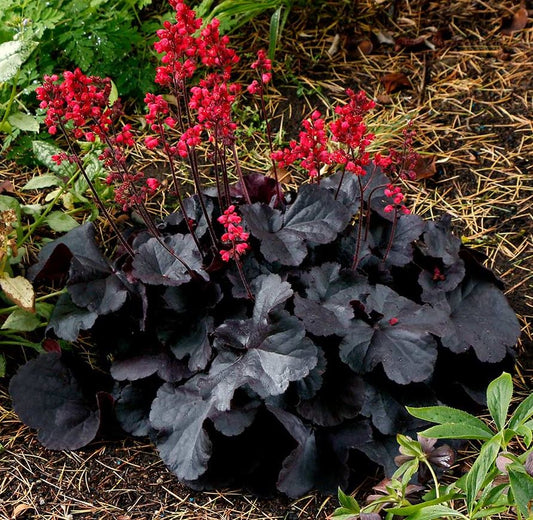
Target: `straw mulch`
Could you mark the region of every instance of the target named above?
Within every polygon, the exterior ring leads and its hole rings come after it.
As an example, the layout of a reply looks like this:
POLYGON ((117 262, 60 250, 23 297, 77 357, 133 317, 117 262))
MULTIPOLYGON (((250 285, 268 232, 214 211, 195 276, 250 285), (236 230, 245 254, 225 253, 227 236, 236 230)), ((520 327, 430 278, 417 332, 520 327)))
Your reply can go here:
MULTIPOLYGON (((447 211, 453 218, 454 228, 465 244, 487 254, 487 265, 495 270, 506 284, 506 294, 519 316, 523 329, 516 380, 525 395, 533 386, 533 170, 532 86, 533 70, 532 24, 513 32, 502 28, 502 19, 512 17, 518 6, 508 2, 457 0, 453 2, 365 0, 353 1, 331 0, 293 9, 276 55, 275 85, 268 105, 276 116, 274 127, 295 135, 300 118, 307 116, 314 107, 327 112, 346 87, 365 90, 379 102, 372 120, 380 146, 386 148, 401 143, 401 129, 410 118, 417 133, 417 148, 427 159, 425 167, 420 167, 419 180, 410 183, 408 191, 412 210, 431 219, 447 211)), ((234 490, 217 493, 191 493, 166 470, 150 444, 132 440, 98 443, 76 453, 51 452, 41 448, 33 433, 18 421, 5 390, 0 393, 0 442, 6 448, 0 455, 0 518, 152 520, 156 519, 246 519, 251 520, 324 518, 335 508, 335 500, 312 494, 294 503, 282 497, 262 501, 234 490)), ((251 53, 268 43, 268 20, 267 16, 242 29, 242 35, 234 39, 235 46, 251 53)), ((253 111, 242 115, 250 119, 241 146, 248 149, 247 168, 264 168, 264 154, 256 150, 253 111)), ((12 180, 18 189, 24 182, 24 171, 17 175, 14 165, 2 160, 0 180, 12 180)))

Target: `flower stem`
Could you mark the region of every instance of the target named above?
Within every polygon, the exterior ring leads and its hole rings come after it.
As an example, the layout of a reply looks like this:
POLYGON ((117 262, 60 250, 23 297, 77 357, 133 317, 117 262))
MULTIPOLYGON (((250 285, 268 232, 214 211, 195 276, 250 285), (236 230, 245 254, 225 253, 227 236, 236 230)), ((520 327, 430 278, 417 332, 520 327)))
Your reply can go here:
POLYGON ((244 179, 240 165, 240 163, 237 152, 235 142, 232 145, 232 151, 236 169, 242 188, 243 194, 247 204, 251 204, 251 200, 247 189, 245 184, 244 179))
POLYGON ((395 208, 392 226, 390 236, 385 254, 382 260, 383 264, 385 262, 391 250, 397 225, 398 215, 398 210, 399 209, 395 208))
POLYGON ((359 261, 359 257, 361 244, 362 234, 362 230, 364 215, 364 210, 363 199, 364 193, 361 177, 357 176, 360 194, 359 219, 357 233, 356 249, 354 254, 352 266, 352 270, 356 269, 359 261))
MULTIPOLYGON (((266 86, 260 77, 261 84, 260 97, 261 111, 262 115, 266 125, 266 131, 267 137, 270 153, 272 155, 274 151, 273 145, 271 124, 267 114, 265 102, 264 97, 264 90, 266 86)), ((282 200, 277 168, 276 163, 273 159, 271 159, 275 181, 276 181, 276 192, 279 203, 281 204, 282 200)))
POLYGON ((239 273, 242 282, 244 286, 247 293, 248 299, 252 300, 253 301, 255 299, 245 275, 242 264, 241 260, 239 258, 235 258, 235 260, 239 273))
POLYGON ((16 97, 17 88, 17 84, 21 69, 18 69, 12 81, 12 87, 10 97, 7 103, 3 117, 0 123, 0 129, 5 124, 9 116, 12 105, 16 97))
POLYGON ((74 150, 72 142, 66 130, 62 121, 60 121, 59 124, 60 128, 68 143, 68 147, 72 154, 77 165, 80 170, 93 194, 95 201, 126 251, 131 257, 135 256, 133 250, 121 233, 116 224, 107 210, 98 192, 91 179, 87 173, 79 156, 74 150))
POLYGON ((169 164, 176 194, 181 212, 189 232, 193 238, 196 246, 202 257, 204 259, 204 254, 198 239, 189 219, 186 209, 183 203, 183 199, 181 195, 179 182, 177 176, 175 169, 174 161, 161 123, 159 121, 160 134, 169 164))

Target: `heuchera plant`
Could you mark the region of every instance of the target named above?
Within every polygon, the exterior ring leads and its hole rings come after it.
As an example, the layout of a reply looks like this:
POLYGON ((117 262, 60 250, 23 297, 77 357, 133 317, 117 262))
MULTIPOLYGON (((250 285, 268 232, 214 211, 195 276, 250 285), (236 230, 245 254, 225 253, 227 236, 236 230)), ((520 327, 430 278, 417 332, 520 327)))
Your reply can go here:
POLYGON ((329 125, 318 111, 305 121, 298 139, 283 150, 274 150, 267 118, 273 178, 256 173, 244 175, 238 159, 232 108, 239 96, 253 97, 266 119, 264 94, 271 77, 271 63, 261 51, 253 65, 258 77, 244 92, 230 77, 238 57, 219 34, 216 20, 204 27, 182 0, 171 0, 177 19, 158 32, 157 51, 164 56, 155 78, 172 96, 146 94, 147 121, 152 132, 144 144, 166 155, 179 210, 156 223, 146 207, 146 198, 158 190, 158 180, 144 177, 127 156, 134 143, 134 128, 119 124, 120 104, 110 103, 111 81, 83 75, 79 70, 48 78, 37 91, 50 133, 62 133, 70 150, 54 160, 74 162, 83 171, 76 140, 99 141, 106 147, 101 157, 109 171, 108 182, 115 185, 116 200, 124 211, 135 210, 146 226, 122 233, 103 203, 99 207, 114 229, 120 243, 110 259, 101 254, 92 223, 83 224, 43 248, 31 274, 34 281, 63 280, 67 289, 56 305, 47 330, 48 336, 74 342, 82 331, 89 331, 94 353, 111 375, 98 377, 72 352, 62 352, 52 340, 46 343, 49 352, 25 364, 9 384, 15 410, 27 424, 39 430, 40 441, 51 449, 75 449, 92 442, 101 427, 111 394, 116 420, 127 433, 152 437, 164 462, 181 480, 196 488, 242 484, 261 490, 277 488, 293 498, 313 488, 331 492, 371 462, 393 469, 394 435, 416 427, 403 405, 479 401, 490 378, 509 363, 520 328, 495 276, 450 231, 450 217, 427 223, 406 208, 400 178, 411 175, 416 156, 412 150, 413 131, 406 129, 404 150, 385 156, 369 154, 368 147, 374 138, 363 122, 373 103, 364 94, 347 91, 348 102, 337 108, 329 125), (311 178, 294 193, 285 193, 277 179, 279 168, 299 167, 311 178), (196 191, 189 197, 180 182, 186 164, 196 191), (200 176, 205 169, 213 173, 213 188, 205 190, 200 176), (231 184, 230 172, 239 180, 231 184))

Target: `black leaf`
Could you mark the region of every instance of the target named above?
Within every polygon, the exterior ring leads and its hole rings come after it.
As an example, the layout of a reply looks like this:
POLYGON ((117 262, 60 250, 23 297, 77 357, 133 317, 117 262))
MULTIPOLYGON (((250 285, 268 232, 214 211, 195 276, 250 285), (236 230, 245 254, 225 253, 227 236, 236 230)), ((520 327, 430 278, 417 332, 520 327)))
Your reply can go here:
POLYGON ((342 203, 336 201, 330 191, 315 185, 306 185, 301 188, 295 202, 286 211, 283 219, 281 212, 263 204, 255 204, 241 207, 247 225, 253 235, 261 240, 261 252, 268 262, 279 262, 285 265, 299 265, 307 255, 306 241, 318 244, 326 244, 332 242, 340 231, 344 230, 351 218, 351 214, 342 203))
POLYGON ((514 311, 510 307, 503 293, 490 282, 474 279, 469 279, 446 296, 446 301, 442 301, 440 306, 444 310, 449 312, 449 319, 446 330, 442 338, 443 345, 455 353, 461 353, 472 347, 480 361, 494 363, 503 360, 507 353, 507 347, 514 346, 520 334, 520 327, 514 311))
POLYGON ((133 262, 133 275, 145 283, 155 285, 178 286, 191 280, 191 276, 187 268, 197 273, 207 281, 208 275, 203 269, 201 256, 191 235, 177 234, 163 239, 167 247, 163 246, 157 238, 151 238, 140 246, 133 262))
POLYGON ((340 358, 358 373, 370 372, 381 363, 388 377, 397 383, 404 384, 423 381, 431 376, 437 356, 437 343, 430 333, 441 335, 445 329, 446 315, 426 305, 421 306, 406 298, 402 297, 386 286, 376 285, 361 301, 369 318, 373 312, 380 316, 375 322, 359 319, 352 320, 348 335, 344 337, 340 347, 340 358))
POLYGON ((75 375, 61 354, 56 352, 43 354, 23 365, 11 380, 9 387, 15 411, 27 425, 38 430, 38 438, 45 447, 55 450, 75 450, 88 444, 95 438, 100 426, 100 405, 95 393, 90 400, 85 395, 75 375))

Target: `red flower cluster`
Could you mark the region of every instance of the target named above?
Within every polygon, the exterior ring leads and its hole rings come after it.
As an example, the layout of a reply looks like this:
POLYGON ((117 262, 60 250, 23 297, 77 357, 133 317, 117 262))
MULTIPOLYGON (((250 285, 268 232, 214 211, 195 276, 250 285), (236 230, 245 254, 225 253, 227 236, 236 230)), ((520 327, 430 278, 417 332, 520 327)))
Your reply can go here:
POLYGON ((207 131, 211 140, 221 140, 225 145, 233 142, 236 125, 231 118, 232 106, 241 86, 229 82, 233 65, 238 62, 239 58, 234 50, 228 47, 229 40, 228 36, 220 36, 219 27, 220 23, 216 18, 199 32, 202 22, 195 14, 193 10, 186 6, 183 0, 172 0, 171 4, 176 10, 176 23, 165 22, 164 28, 156 32, 159 38, 154 47, 162 55, 163 66, 157 68, 156 83, 169 86, 179 103, 184 99, 188 102, 189 116, 195 115, 196 121, 189 119, 190 127, 184 131, 178 143, 174 146, 166 142, 164 123, 171 128, 176 127, 177 121, 171 117, 168 104, 162 97, 148 94, 145 99, 148 109, 147 121, 150 125, 152 130, 158 133, 158 137, 148 137, 145 142, 149 148, 154 148, 165 142, 166 150, 172 155, 189 156, 190 148, 200 145, 203 131, 207 131), (190 100, 186 88, 186 80, 193 75, 199 64, 214 70, 190 90, 190 100))
POLYGON ((168 102, 160 95, 155 95, 147 92, 144 101, 148 109, 148 114, 144 117, 152 130, 159 133, 161 129, 162 120, 170 127, 174 127, 176 122, 173 118, 168 116, 169 110, 168 102))
POLYGON ((159 188, 159 181, 154 178, 147 178, 144 185, 140 184, 144 178, 144 174, 139 171, 133 174, 125 172, 118 176, 116 172, 112 172, 107 176, 106 181, 108 185, 115 183, 114 198, 115 202, 120 205, 124 212, 133 207, 143 204, 148 194, 152 194, 159 188))
POLYGON ((162 24, 164 28, 157 31, 158 41, 154 43, 154 48, 158 53, 163 54, 162 61, 163 65, 156 69, 155 82, 162 85, 174 86, 178 88, 183 88, 183 84, 186 79, 192 77, 196 69, 197 39, 194 35, 200 28, 203 20, 196 18, 196 13, 181 0, 170 0, 170 4, 176 10, 176 24, 166 21, 162 24))
POLYGON ((393 199, 393 204, 389 204, 385 206, 384 211, 388 213, 398 210, 405 214, 409 214, 410 210, 404 205, 401 203, 404 201, 405 197, 401 190, 401 188, 397 186, 395 188, 392 184, 388 184, 384 191, 385 196, 393 199))
POLYGON ((339 117, 329 125, 333 140, 345 145, 346 149, 339 149, 332 154, 332 157, 336 163, 344 165, 346 170, 358 175, 365 175, 363 167, 369 164, 370 160, 366 148, 374 139, 374 134, 367 132, 367 128, 363 121, 364 116, 375 107, 375 102, 367 98, 366 94, 362 91, 355 93, 349 88, 345 91, 349 98, 349 102, 345 105, 336 107, 335 112, 339 117))
POLYGON ((382 168, 382 169, 386 169, 391 165, 392 161, 391 157, 389 156, 382 156, 379 152, 374 155, 373 161, 376 166, 382 168))
POLYGON ((199 125, 204 129, 208 131, 212 139, 220 140, 227 145, 232 143, 237 125, 232 120, 231 114, 232 110, 232 106, 240 89, 239 84, 225 82, 220 74, 216 73, 212 73, 199 82, 199 86, 191 88, 191 98, 189 103, 189 107, 197 112, 197 120, 199 125))
MULTIPOLYGON (((119 130, 112 131, 112 122, 122 113, 119 101, 110 106, 111 82, 109 78, 104 79, 83 74, 79 68, 73 72, 67 71, 63 73, 63 82, 57 75, 45 76, 44 84, 36 89, 41 108, 46 110, 45 122, 51 134, 55 134, 59 128, 64 132, 66 137, 70 139, 69 131, 72 130, 72 134, 75 139, 85 138, 86 141, 93 142, 96 137, 108 145, 99 157, 110 171, 106 180, 109 184, 116 183, 115 200, 125 210, 144 201, 147 194, 157 189, 157 180, 148 178, 146 186, 135 186, 145 176, 140 172, 130 173, 127 166, 125 149, 134 145, 132 129, 131 124, 125 124, 119 130)), ((52 160, 59 165, 65 160, 78 163, 82 169, 78 156, 62 153, 52 156, 52 160)))
POLYGON ((237 259, 249 249, 249 244, 246 242, 249 237, 249 233, 245 232, 242 226, 239 225, 242 220, 240 216, 236 214, 234 205, 230 205, 218 219, 218 222, 222 224, 226 230, 221 238, 223 242, 231 246, 231 248, 227 250, 220 250, 219 253, 223 261, 227 262, 232 258, 237 259))
POLYGON ((198 50, 198 54, 202 62, 205 66, 217 69, 221 72, 225 80, 229 79, 233 65, 239 62, 239 58, 234 50, 228 47, 229 41, 228 36, 220 36, 219 29, 220 23, 218 19, 213 19, 201 32, 200 36, 197 40, 198 50))
POLYGON ((264 90, 264 86, 271 81, 272 75, 271 71, 272 67, 271 60, 267 58, 265 50, 259 50, 257 54, 257 60, 251 64, 251 68, 256 70, 258 72, 260 80, 259 81, 255 80, 247 87, 248 92, 253 95, 258 94, 262 94, 264 90))
POLYGON ((57 133, 58 126, 64 126, 71 120, 74 127, 74 136, 77 140, 83 137, 90 142, 95 141, 95 134, 102 139, 112 122, 113 109, 109 107, 109 98, 111 91, 111 82, 108 78, 104 79, 92 76, 85 76, 78 67, 74 72, 68 71, 63 72, 63 81, 59 82, 58 75, 45 76, 43 85, 36 89, 37 99, 41 101, 40 107, 47 110, 44 122, 48 128, 49 133, 53 135, 57 133))
POLYGON ((319 111, 314 111, 311 116, 311 119, 305 120, 302 124, 304 129, 299 135, 299 141, 292 140, 289 144, 289 148, 273 152, 272 159, 276 161, 280 167, 284 168, 298 160, 301 161, 300 166, 308 171, 309 176, 312 178, 318 177, 322 166, 330 163, 331 157, 327 149, 327 137, 325 129, 325 123, 319 111))
POLYGON ((363 122, 363 116, 374 107, 375 103, 367 98, 364 92, 355 93, 348 88, 349 101, 346 105, 336 107, 335 112, 339 117, 328 126, 332 136, 332 140, 344 146, 333 151, 328 151, 327 146, 328 139, 325 124, 318 111, 314 111, 310 119, 303 122, 304 131, 299 133, 299 142, 291 141, 288 148, 273 153, 272 157, 282 168, 301 159, 300 166, 306 170, 311 178, 315 178, 319 176, 320 169, 323 165, 336 163, 344 166, 345 170, 357 175, 364 175, 366 171, 362 168, 370 163, 370 159, 366 149, 373 140, 375 135, 368 132, 366 126, 363 122))

